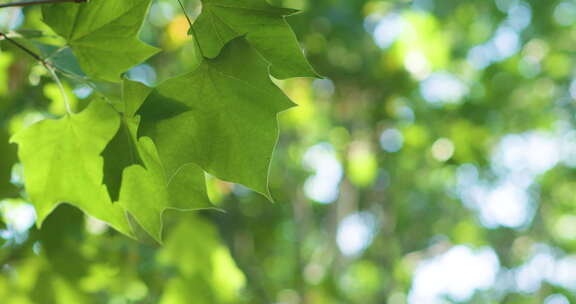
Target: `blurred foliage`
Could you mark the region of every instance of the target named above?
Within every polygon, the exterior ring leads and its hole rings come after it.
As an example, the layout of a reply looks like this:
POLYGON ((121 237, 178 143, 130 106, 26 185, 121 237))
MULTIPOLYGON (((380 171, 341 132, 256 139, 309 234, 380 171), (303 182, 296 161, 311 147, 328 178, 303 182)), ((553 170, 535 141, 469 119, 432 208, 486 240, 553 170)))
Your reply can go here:
MULTIPOLYGON (((169 213, 164 246, 132 241, 68 206, 59 207, 40 230, 32 226, 33 214, 22 190, 20 167, 15 162, 15 148, 6 143, 11 133, 39 119, 62 114, 61 102, 49 75, 30 58, 6 42, 0 42, 0 196, 4 198, 0 206, 0 303, 281 303, 536 303, 559 304, 576 302, 576 106, 575 99, 576 1, 498 0, 482 1, 432 0, 276 0, 274 4, 304 10, 289 19, 314 66, 325 79, 278 81, 299 106, 280 115, 282 133, 270 178, 274 205, 255 192, 210 178, 210 199, 223 210, 188 214, 169 213)), ((154 1, 142 39, 165 50, 128 73, 129 78, 153 84, 195 66, 194 44, 185 33, 188 25, 175 0, 154 1)), ((22 18, 23 14, 39 15, 38 7, 0 10, 0 30, 10 30, 21 42, 74 71, 65 50, 56 53, 48 46, 54 38, 39 18, 22 18)), ((89 86, 79 77, 64 78, 69 96, 81 107, 92 91, 106 88, 89 86)), ((183 1, 194 17, 201 11, 198 2, 183 1)))

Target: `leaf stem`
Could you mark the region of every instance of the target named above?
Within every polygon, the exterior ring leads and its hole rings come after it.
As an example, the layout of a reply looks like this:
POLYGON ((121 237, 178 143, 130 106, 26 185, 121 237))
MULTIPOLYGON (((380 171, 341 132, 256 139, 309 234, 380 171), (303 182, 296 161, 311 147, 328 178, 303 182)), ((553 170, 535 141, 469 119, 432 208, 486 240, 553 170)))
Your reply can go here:
POLYGON ((58 3, 64 3, 68 2, 81 3, 88 2, 88 0, 37 0, 33 1, 28 1, 14 2, 2 4, 0 4, 0 8, 15 7, 23 7, 37 5, 45 4, 58 3))
POLYGON ((201 56, 204 57, 204 55, 202 51, 202 49, 198 40, 198 36, 197 36, 195 31, 193 27, 193 24, 190 18, 187 13, 185 8, 181 0, 177 0, 186 18, 190 28, 189 29, 189 33, 191 33, 194 39, 196 45, 201 56))
POLYGON ((192 24, 193 25, 190 18, 189 17, 183 4, 181 1, 182 0, 177 0, 185 16, 190 27, 191 28, 192 28, 192 24))
POLYGON ((54 67, 42 57, 23 45, 11 38, 3 32, 0 32, 0 37, 9 42, 33 58, 40 63, 43 67, 47 69, 56 83, 62 95, 65 106, 68 114, 72 114, 71 108, 66 94, 65 93, 63 86, 60 80, 55 71, 56 68, 54 67))
POLYGON ((69 115, 73 114, 68 98, 68 97, 60 80, 55 71, 52 67, 48 65, 44 65, 45 67, 49 72, 56 83, 62 96, 64 105, 65 105, 66 110, 69 115))

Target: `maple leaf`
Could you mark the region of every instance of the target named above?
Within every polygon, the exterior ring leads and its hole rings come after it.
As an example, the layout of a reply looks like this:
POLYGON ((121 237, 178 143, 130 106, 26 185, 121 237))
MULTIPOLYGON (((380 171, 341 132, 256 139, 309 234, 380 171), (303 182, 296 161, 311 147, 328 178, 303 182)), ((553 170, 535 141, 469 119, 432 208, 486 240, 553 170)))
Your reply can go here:
POLYGON ((162 235, 162 214, 166 209, 189 210, 203 209, 211 207, 206 191, 204 172, 201 168, 192 163, 184 164, 174 172, 167 174, 160 159, 154 142, 149 137, 142 137, 138 138, 137 134, 140 118, 135 114, 152 90, 141 83, 124 80, 123 85, 123 100, 119 109, 122 114, 122 126, 119 130, 120 139, 124 144, 114 146, 109 145, 105 153, 105 161, 112 161, 116 168, 108 168, 121 173, 121 186, 119 192, 118 204, 126 208, 134 217, 139 224, 157 241, 161 243, 162 235), (130 164, 126 167, 114 160, 133 157, 130 164), (127 150, 125 146, 131 146, 127 150), (125 158, 121 156, 127 154, 125 158))
POLYGON ((100 154, 117 131, 120 124, 119 116, 110 105, 96 99, 81 113, 68 115, 58 120, 43 120, 17 133, 11 140, 19 145, 18 154, 24 168, 24 173, 26 190, 37 213, 37 222, 39 227, 47 216, 59 205, 63 203, 68 203, 99 219, 108 223, 118 230, 128 235, 133 235, 127 220, 124 209, 111 201, 106 188, 102 182, 103 174, 103 159, 100 154))
POLYGON ((73 3, 44 5, 42 12, 44 20, 56 33, 65 38, 68 44, 77 58, 79 64, 84 72, 92 77, 115 82, 120 81, 120 74, 124 72, 155 54, 158 50, 140 41, 138 35, 144 19, 150 5, 151 0, 97 0, 79 5, 73 3))
POLYGON ((278 79, 284 79, 294 77, 319 77, 307 61, 291 28, 284 17, 296 13, 298 10, 273 7, 264 0, 247 0, 243 1, 231 0, 202 0, 203 6, 202 12, 193 25, 192 33, 196 33, 198 41, 203 53, 206 57, 213 58, 217 56, 228 42, 240 36, 245 36, 247 41, 271 64, 271 74, 278 79))
POLYGON ((268 64, 246 42, 242 37, 230 42, 217 58, 204 61, 192 72, 166 81, 158 86, 155 93, 148 98, 141 111, 145 125, 144 132, 153 138, 168 172, 175 172, 182 164, 196 163, 210 173, 222 179, 242 184, 270 197, 267 181, 271 156, 278 137, 277 114, 294 105, 286 95, 271 82, 268 73, 268 64))

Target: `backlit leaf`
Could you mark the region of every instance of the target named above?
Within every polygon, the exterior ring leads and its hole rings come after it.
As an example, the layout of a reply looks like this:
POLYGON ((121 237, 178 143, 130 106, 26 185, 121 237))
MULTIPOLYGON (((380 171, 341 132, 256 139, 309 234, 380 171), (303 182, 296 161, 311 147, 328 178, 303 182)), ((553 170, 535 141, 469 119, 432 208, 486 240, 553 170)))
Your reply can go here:
POLYGON ((101 220, 105 221, 123 233, 131 235, 131 231, 122 207, 112 203, 110 199, 106 187, 102 184, 103 172, 103 160, 100 154, 117 131, 121 122, 118 115, 111 106, 99 100, 94 100, 83 112, 66 116, 58 120, 43 120, 16 134, 11 140, 19 145, 18 152, 19 158, 24 167, 24 171, 26 190, 37 211, 37 221, 40 226, 44 220, 59 204, 68 203, 101 220))
POLYGON ((268 65, 241 37, 231 42, 216 59, 204 61, 195 71, 169 80, 159 85, 156 94, 152 94, 142 109, 143 120, 148 124, 146 131, 158 145, 159 152, 168 172, 173 175, 183 164, 196 163, 210 173, 222 179, 243 184, 269 197, 267 182, 268 172, 272 153, 278 137, 277 114, 294 105, 270 80, 267 72, 268 65))
POLYGON ((247 0, 243 1, 231 0, 203 0, 203 10, 193 26, 196 35, 204 55, 210 58, 216 57, 228 42, 240 36, 245 36, 247 40, 257 52, 271 64, 271 72, 274 77, 281 79, 293 77, 316 77, 317 75, 307 61, 290 26, 285 20, 286 16, 296 13, 295 9, 277 8, 270 5, 264 0, 247 0))
POLYGON ((156 49, 140 41, 138 35, 144 19, 150 5, 150 0, 98 0, 80 4, 71 3, 46 5, 43 9, 44 21, 57 33, 66 39, 68 44, 72 49, 77 58, 80 65, 85 73, 93 77, 110 81, 120 81, 120 74, 145 60, 157 52, 156 49))

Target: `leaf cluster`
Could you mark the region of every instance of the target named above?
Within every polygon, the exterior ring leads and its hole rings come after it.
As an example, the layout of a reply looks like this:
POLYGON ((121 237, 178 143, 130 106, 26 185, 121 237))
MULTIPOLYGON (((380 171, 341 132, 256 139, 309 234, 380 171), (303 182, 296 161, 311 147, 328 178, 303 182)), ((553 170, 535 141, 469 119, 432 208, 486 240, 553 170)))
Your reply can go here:
MULTIPOLYGON (((57 53, 68 53, 77 64, 77 72, 87 83, 107 83, 108 90, 99 90, 78 112, 72 111, 65 95, 62 99, 69 111, 61 117, 43 120, 23 129, 10 139, 18 145, 18 157, 23 166, 26 193, 37 211, 37 222, 39 226, 57 206, 64 203, 71 204, 129 236, 142 229, 160 243, 162 239, 162 216, 166 209, 189 210, 213 208, 206 191, 206 174, 231 182, 242 184, 272 199, 268 186, 268 178, 271 156, 278 137, 277 114, 292 107, 293 103, 270 78, 313 77, 317 75, 307 61, 285 17, 294 14, 295 10, 273 7, 264 0, 204 0, 201 14, 190 28, 189 34, 195 39, 197 50, 189 56, 199 56, 197 66, 187 73, 167 79, 154 88, 126 78, 125 72, 161 51, 140 40, 139 34, 152 0, 101 0, 84 3, 59 3, 42 6, 42 19, 63 42, 57 53)), ((47 69, 65 74, 71 71, 49 60, 44 64, 47 69)))

